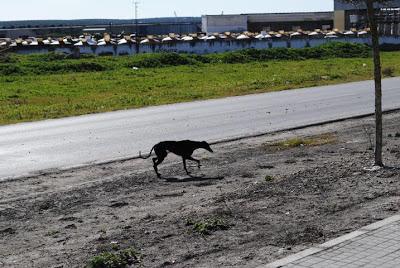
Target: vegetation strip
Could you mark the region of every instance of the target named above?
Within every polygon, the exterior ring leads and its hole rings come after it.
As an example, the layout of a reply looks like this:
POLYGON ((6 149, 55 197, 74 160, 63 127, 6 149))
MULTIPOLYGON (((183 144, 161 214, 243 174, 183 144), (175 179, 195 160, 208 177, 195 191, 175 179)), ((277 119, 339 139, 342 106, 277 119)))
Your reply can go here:
MULTIPOLYGON (((133 57, 97 57, 89 56, 78 59, 71 59, 61 54, 50 54, 23 56, 19 55, 4 56, 0 57, 0 82, 2 86, 0 93, 0 124, 5 124, 54 118, 173 103, 290 89, 372 79, 372 62, 369 56, 369 48, 363 45, 332 43, 318 48, 249 50, 202 56, 170 53, 140 55, 133 57)), ((399 76, 400 64, 400 52, 384 52, 383 56, 384 72, 386 76, 399 76)))

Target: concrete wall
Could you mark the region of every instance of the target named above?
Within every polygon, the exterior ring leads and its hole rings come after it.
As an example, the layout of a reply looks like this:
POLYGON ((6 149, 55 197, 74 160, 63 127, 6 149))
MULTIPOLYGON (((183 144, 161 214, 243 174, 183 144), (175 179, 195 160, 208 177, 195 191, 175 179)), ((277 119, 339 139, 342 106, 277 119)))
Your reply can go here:
MULTIPOLYGON (((220 40, 206 41, 178 42, 151 44, 140 44, 140 53, 175 52, 179 53, 202 54, 218 53, 252 48, 256 49, 279 48, 284 48, 289 47, 294 48, 315 47, 330 42, 346 42, 367 44, 371 45, 371 41, 369 37, 364 38, 352 37, 342 37, 344 38, 326 39, 318 39, 320 38, 282 40, 282 39, 273 40, 269 39, 260 40, 256 39, 242 40, 220 40)), ((124 44, 122 45, 90 46, 81 46, 77 47, 71 46, 26 46, 14 47, 13 51, 20 54, 26 54, 41 53, 56 52, 68 54, 73 54, 77 49, 82 54, 111 55, 117 56, 122 55, 132 55, 136 54, 135 44, 124 44)), ((400 36, 383 36, 380 40, 381 44, 400 45, 400 36)))
POLYGON ((203 15, 202 18, 202 31, 208 33, 213 33, 234 32, 243 32, 248 30, 247 21, 247 15, 203 15))

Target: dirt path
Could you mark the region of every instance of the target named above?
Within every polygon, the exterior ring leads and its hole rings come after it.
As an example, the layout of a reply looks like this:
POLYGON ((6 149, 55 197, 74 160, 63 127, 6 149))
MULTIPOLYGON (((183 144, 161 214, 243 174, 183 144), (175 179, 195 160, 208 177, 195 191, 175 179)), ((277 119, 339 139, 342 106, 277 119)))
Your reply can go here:
MULTIPOLYGON (((372 164, 372 153, 367 132, 373 132, 373 118, 366 118, 290 132, 248 139, 214 146, 215 155, 199 151, 197 157, 203 159, 203 169, 199 172, 192 166, 199 178, 185 178, 180 160, 172 156, 159 168, 167 179, 161 180, 155 177, 149 160, 133 160, 0 183, 0 267, 83 267, 92 257, 104 252, 135 247, 142 255, 142 267, 253 267, 282 257, 397 213, 400 208, 400 169, 390 168, 373 172, 364 170, 372 164), (201 229, 207 219, 213 230, 201 229), (309 138, 298 141, 292 137, 309 138)), ((400 131, 400 114, 385 115, 385 159, 388 166, 400 167, 400 138, 395 137, 400 131)))

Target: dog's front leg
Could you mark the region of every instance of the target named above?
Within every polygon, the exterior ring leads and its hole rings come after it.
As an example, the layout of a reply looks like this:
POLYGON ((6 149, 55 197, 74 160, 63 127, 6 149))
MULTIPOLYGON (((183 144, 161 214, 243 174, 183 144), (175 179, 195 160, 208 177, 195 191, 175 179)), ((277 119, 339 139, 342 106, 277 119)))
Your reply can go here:
POLYGON ((188 157, 188 160, 191 160, 197 163, 198 165, 199 170, 201 167, 201 165, 200 160, 195 159, 192 157, 188 157))
POLYGON ((183 165, 185 170, 188 176, 189 175, 190 177, 190 172, 187 170, 186 159, 187 158, 182 158, 183 160, 183 165))

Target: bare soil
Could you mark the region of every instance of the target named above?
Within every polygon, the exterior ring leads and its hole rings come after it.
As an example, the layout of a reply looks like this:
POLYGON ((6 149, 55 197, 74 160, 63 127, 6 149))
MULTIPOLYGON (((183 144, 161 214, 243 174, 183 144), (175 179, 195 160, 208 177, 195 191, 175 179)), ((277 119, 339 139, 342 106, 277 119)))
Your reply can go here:
POLYGON ((4 182, 0 182, 0 267, 84 267, 92 257, 107 251, 112 252, 129 248, 136 248, 142 255, 141 267, 256 267, 357 229, 365 225, 398 213, 400 206, 400 137, 396 137, 396 133, 400 133, 400 113, 385 115, 385 143, 384 158, 388 168, 375 171, 364 170, 373 165, 373 153, 370 149, 374 123, 373 118, 353 120, 295 131, 268 135, 213 146, 215 153, 197 152, 196 157, 202 159, 203 167, 200 171, 193 165, 194 177, 185 176, 180 159, 171 155, 160 167, 163 179, 156 178, 150 160, 133 160, 83 168, 4 182), (220 224, 202 233, 199 228, 206 220, 220 224), (309 137, 305 145, 297 143, 285 142, 293 138, 309 137))

